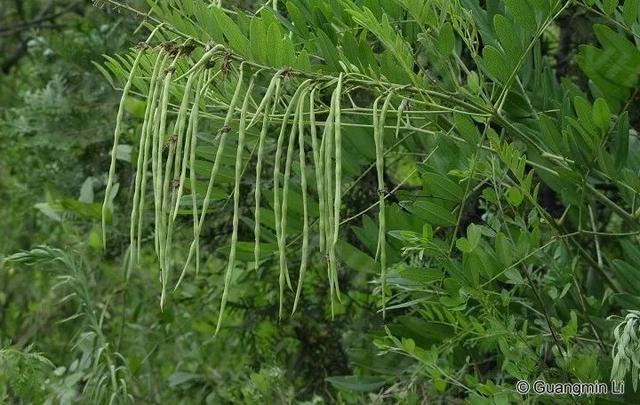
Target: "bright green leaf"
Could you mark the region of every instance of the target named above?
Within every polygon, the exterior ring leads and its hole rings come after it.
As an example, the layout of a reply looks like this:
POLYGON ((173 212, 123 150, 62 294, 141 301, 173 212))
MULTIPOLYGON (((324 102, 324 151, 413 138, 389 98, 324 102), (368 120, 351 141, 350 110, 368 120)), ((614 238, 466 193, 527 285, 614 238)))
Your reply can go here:
POLYGON ((376 390, 385 385, 385 381, 379 377, 369 376, 332 376, 325 379, 337 388, 342 390, 360 392, 368 392, 376 390))
POLYGON ((618 0, 603 0, 603 7, 602 7, 605 14, 610 15, 615 11, 618 5, 618 0))
POLYGON ((609 129, 609 124, 611 116, 611 113, 607 104, 605 100, 599 97, 595 102, 593 106, 593 121, 596 126, 601 129, 605 131, 609 129))
POLYGON ((443 55, 447 55, 451 53, 454 49, 455 43, 455 38, 453 28, 451 23, 445 23, 440 31, 440 35, 438 39, 438 46, 439 50, 443 55))
POLYGON ((506 195, 507 200, 511 205, 515 207, 519 207, 523 201, 524 197, 519 187, 515 186, 513 186, 508 188, 506 195))

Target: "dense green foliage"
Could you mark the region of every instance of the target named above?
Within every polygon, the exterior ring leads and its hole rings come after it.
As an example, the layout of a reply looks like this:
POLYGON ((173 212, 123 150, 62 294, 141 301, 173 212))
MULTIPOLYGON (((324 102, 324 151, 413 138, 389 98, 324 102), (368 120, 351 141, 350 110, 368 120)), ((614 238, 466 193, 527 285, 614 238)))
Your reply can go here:
MULTIPOLYGON (((80 6, 78 2, 51 2, 44 4, 34 1, 11 4, 0 9, 0 64, 3 69, 0 79, 0 148, 2 155, 0 162, 0 197, 11 204, 1 205, 0 228, 11 232, 2 232, 0 239, 3 254, 31 247, 34 233, 41 237, 51 232, 51 240, 59 241, 60 229, 38 215, 32 204, 49 203, 68 197, 75 199, 85 179, 93 178, 97 190, 101 186, 104 169, 89 164, 107 161, 108 156, 103 151, 112 131, 112 113, 117 95, 99 75, 91 63, 103 53, 115 52, 123 48, 128 34, 135 26, 110 16, 90 5, 80 6)), ((49 239, 44 237, 39 243, 46 243, 49 239)))
MULTIPOLYGON (((636 102, 640 69, 640 1, 474 0, 400 0, 274 1, 251 5, 195 0, 171 0, 142 4, 105 3, 142 24, 135 31, 141 42, 120 54, 101 47, 107 61, 94 67, 123 94, 119 106, 97 109, 88 100, 107 97, 86 83, 68 95, 75 67, 96 80, 94 68, 67 57, 57 58, 64 74, 46 65, 50 77, 39 91, 22 89, 23 101, 4 112, 2 124, 5 169, 10 199, 2 225, 25 233, 2 235, 1 310, 0 382, 5 397, 15 402, 290 403, 638 403, 640 258, 640 168, 636 102), (520 395, 515 388, 517 380, 554 382, 626 381, 626 394, 585 397, 520 395), (115 134, 113 150, 89 136, 67 141, 68 129, 105 123, 115 134), (46 202, 35 199, 44 181, 64 179, 48 170, 50 160, 65 164, 75 190, 54 184, 46 202), (40 213, 31 229, 21 224, 25 215, 35 216, 34 202, 40 213)), ((75 46, 87 50, 86 35, 78 35, 75 46)), ((44 68, 36 58, 20 70, 44 68)), ((131 25, 116 32, 134 32, 131 25)))

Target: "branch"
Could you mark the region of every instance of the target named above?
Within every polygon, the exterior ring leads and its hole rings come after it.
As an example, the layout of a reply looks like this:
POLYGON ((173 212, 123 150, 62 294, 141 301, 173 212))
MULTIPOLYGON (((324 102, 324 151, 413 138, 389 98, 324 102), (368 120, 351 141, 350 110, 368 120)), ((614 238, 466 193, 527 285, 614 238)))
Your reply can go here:
MULTIPOLYGON (((55 1, 51 0, 40 10, 33 20, 19 24, 15 26, 3 29, 0 29, 0 36, 8 36, 38 25, 44 22, 51 21, 60 16, 68 12, 81 2, 79 0, 73 1, 60 11, 49 14, 55 7, 55 1)), ((18 64, 21 59, 28 52, 28 46, 29 36, 23 37, 25 38, 20 37, 20 44, 11 55, 0 64, 0 72, 7 75, 13 67, 18 64)))
POLYGON ((64 14, 68 12, 81 2, 77 0, 68 5, 64 8, 58 12, 47 15, 44 15, 54 7, 51 3, 36 16, 33 20, 25 22, 20 23, 10 27, 4 28, 0 28, 0 36, 7 36, 29 29, 42 23, 51 21, 64 14))
POLYGON ((14 65, 15 66, 26 53, 28 48, 27 45, 29 39, 28 37, 23 39, 18 47, 0 66, 0 71, 4 74, 8 74, 14 65))

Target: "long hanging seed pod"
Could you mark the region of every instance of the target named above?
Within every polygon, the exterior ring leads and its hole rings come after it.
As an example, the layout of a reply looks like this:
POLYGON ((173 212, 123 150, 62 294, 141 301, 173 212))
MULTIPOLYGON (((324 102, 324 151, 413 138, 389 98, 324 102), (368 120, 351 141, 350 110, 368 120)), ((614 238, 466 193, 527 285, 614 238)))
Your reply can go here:
MULTIPOLYGON (((285 162, 285 169, 283 182, 282 199, 281 209, 282 209, 280 230, 279 247, 280 262, 281 266, 284 264, 284 273, 287 285, 293 290, 287 266, 286 253, 287 228, 288 210, 288 195, 291 173, 291 167, 294 154, 294 150, 299 126, 299 121, 302 117, 303 112, 303 108, 307 90, 305 86, 298 99, 289 137, 289 140, 285 162)), ((284 299, 283 295, 284 291, 282 284, 282 278, 283 274, 281 270, 280 277, 281 288, 280 291, 280 309, 282 313, 284 299)))
MULTIPOLYGON (((280 225, 277 233, 280 268, 280 304, 279 317, 282 318, 284 306, 284 285, 286 280, 287 285, 291 290, 291 279, 287 263, 286 249, 287 239, 287 222, 289 190, 289 179, 291 176, 291 163, 293 156, 293 149, 297 132, 297 122, 300 117, 300 105, 299 101, 301 97, 299 96, 289 135, 289 141, 287 148, 285 162, 284 177, 282 181, 282 200, 279 207, 276 207, 280 215, 276 215, 276 220, 280 225)), ((277 200, 278 190, 273 190, 276 191, 274 200, 277 200)))
MULTIPOLYGON (((288 211, 288 193, 291 175, 291 168, 294 155, 294 150, 297 137, 298 127, 298 122, 301 117, 304 99, 306 95, 306 90, 303 90, 298 98, 294 115, 291 125, 291 129, 289 135, 289 140, 286 151, 285 168, 283 177, 282 198, 281 206, 280 229, 281 240, 283 243, 281 251, 280 249, 281 262, 286 264, 286 254, 285 250, 286 246, 288 211)), ((286 272, 289 288, 291 288, 291 284, 288 272, 286 272)))
MULTIPOLYGON (((169 150, 169 155, 168 162, 172 162, 173 153, 175 153, 175 140, 171 137, 165 140, 167 123, 166 123, 172 77, 175 70, 175 65, 178 59, 177 54, 171 64, 165 71, 164 85, 161 104, 160 123, 157 139, 158 148, 156 168, 158 172, 154 175, 157 194, 155 198, 156 203, 155 207, 156 215, 156 237, 158 248, 158 253, 161 270, 161 279, 162 289, 160 303, 161 309, 163 309, 166 296, 166 290, 168 279, 168 269, 166 266, 165 248, 164 243, 166 231, 165 210, 166 210, 165 195, 165 190, 168 185, 164 180, 162 159, 164 146, 168 144, 169 150)), ((165 173, 169 171, 167 166, 165 169, 165 173)))
POLYGON ((150 117, 146 119, 147 125, 145 134, 146 140, 143 165, 144 172, 142 176, 140 187, 141 192, 138 207, 136 249, 138 253, 136 262, 140 263, 141 242, 142 236, 144 212, 146 201, 147 178, 146 171, 149 165, 151 159, 152 173, 155 173, 155 169, 157 148, 157 142, 155 142, 155 136, 159 123, 159 110, 158 105, 163 81, 159 80, 160 73, 164 68, 168 60, 168 54, 164 54, 160 59, 160 64, 154 68, 154 76, 155 80, 153 94, 151 98, 147 102, 150 106, 150 117), (151 149, 151 157, 149 155, 151 149))
POLYGON ((281 210, 279 190, 280 186, 280 170, 282 157, 282 153, 286 130, 288 125, 289 118, 293 110, 298 104, 297 102, 303 89, 309 84, 309 79, 300 85, 294 94, 288 105, 284 115, 276 146, 276 152, 273 176, 273 189, 274 197, 273 202, 276 232, 276 235, 278 243, 280 263, 279 288, 280 294, 279 317, 282 317, 283 309, 284 286, 287 271, 286 266, 285 248, 286 242, 282 239, 281 226, 281 210))
MULTIPOLYGON (((379 154, 379 141, 378 137, 379 125, 379 113, 380 109, 379 104, 383 96, 379 96, 373 103, 372 112, 373 129, 374 133, 373 135, 375 148, 376 160, 375 164, 376 168, 376 173, 378 184, 378 188, 377 192, 378 196, 381 189, 380 182, 384 183, 383 173, 379 169, 384 169, 383 162, 383 155, 379 154)), ((378 239, 376 245, 376 250, 374 260, 376 262, 380 259, 380 239, 381 241, 380 232, 381 227, 379 220, 378 235, 378 239)), ((384 207, 379 205, 380 212, 382 212, 384 207)), ((379 199, 377 204, 385 203, 379 199)))
MULTIPOLYGON (((191 89, 196 78, 200 78, 196 89, 196 93, 200 93, 200 87, 202 84, 202 76, 200 71, 195 71, 188 79, 184 92, 183 98, 179 112, 176 125, 177 139, 175 154, 175 159, 173 163, 173 172, 172 181, 165 177, 165 183, 169 183, 168 187, 171 189, 171 200, 168 211, 168 223, 165 244, 165 252, 166 258, 165 266, 170 270, 171 262, 170 254, 172 246, 173 231, 175 222, 179 208, 186 176, 186 169, 191 138, 193 134, 193 120, 189 119, 186 131, 186 134, 184 134, 188 106, 191 99, 191 89), (184 143, 184 152, 183 149, 183 141, 184 143)), ((190 117, 196 115, 197 104, 194 100, 191 111, 190 117)), ((170 170, 170 163, 166 169, 170 170)))
POLYGON ((152 149, 151 165, 152 171, 152 180, 154 203, 154 224, 155 228, 154 237, 154 243, 156 254, 159 258, 161 257, 160 250, 160 239, 159 234, 160 220, 161 198, 160 186, 161 184, 161 167, 163 148, 163 141, 161 135, 163 131, 162 127, 166 120, 166 115, 168 100, 168 90, 167 93, 167 103, 165 103, 165 89, 167 88, 166 75, 172 64, 168 67, 165 67, 168 60, 168 56, 166 57, 161 70, 165 76, 164 80, 159 80, 160 85, 159 92, 159 97, 154 114, 154 124, 151 135, 152 149))
POLYGON ((157 158, 162 159, 158 163, 159 172, 158 170, 159 200, 160 204, 159 213, 159 226, 157 226, 159 238, 159 249, 160 253, 159 257, 163 278, 167 275, 168 269, 166 265, 166 238, 168 227, 166 216, 168 209, 168 190, 170 182, 170 173, 172 166, 173 159, 175 154, 177 136, 173 134, 168 137, 162 137, 162 139, 166 139, 163 144, 162 149, 168 149, 166 161, 162 161, 164 155, 161 151, 157 158))
MULTIPOLYGON (((139 51, 134 61, 127 81, 123 90, 116 119, 116 126, 114 130, 114 142, 112 151, 112 155, 108 178, 105 193, 105 198, 103 202, 101 215, 102 219, 101 225, 102 229, 103 248, 106 249, 106 216, 108 212, 108 208, 109 200, 113 185, 117 160, 116 155, 124 112, 126 99, 131 87, 135 73, 145 49, 147 49, 149 43, 163 25, 162 23, 152 30, 146 41, 138 45, 139 51)), ((150 85, 150 93, 154 92, 154 81, 157 74, 156 68, 159 58, 159 54, 155 62, 150 85)), ((143 128, 140 145, 142 145, 142 140, 144 137, 144 125, 147 121, 148 113, 153 114, 153 110, 148 108, 145 110, 145 120, 143 123, 143 128)), ((130 267, 132 263, 134 255, 130 252, 130 267)))
POLYGON ((143 178, 146 177, 146 170, 148 163, 150 146, 149 133, 148 128, 150 124, 154 106, 153 100, 155 99, 157 79, 162 62, 162 54, 158 53, 155 60, 150 82, 143 124, 141 129, 134 186, 134 193, 130 218, 130 235, 129 264, 128 271, 129 273, 140 252, 136 252, 136 227, 140 208, 141 194, 144 194, 144 189, 142 188, 143 178))
POLYGON ((381 291, 382 299, 383 319, 386 315, 386 220, 386 206, 385 202, 386 196, 384 177, 384 131, 387 111, 391 100, 391 94, 389 94, 385 101, 381 112, 379 116, 377 111, 379 98, 374 102, 374 138, 376 153, 376 168, 378 181, 379 209, 379 224, 377 256, 379 251, 379 256, 381 272, 381 291))
MULTIPOLYGON (((190 162, 195 160, 195 156, 197 144, 197 139, 201 94, 203 89, 203 85, 206 80, 207 73, 201 73, 198 80, 192 108, 190 114, 185 143, 185 149, 183 153, 178 189, 176 200, 172 217, 173 222, 177 217, 184 190, 184 186, 186 181, 186 176, 187 166, 191 171, 193 167, 190 162)), ((195 173, 191 173, 191 177, 192 211, 194 224, 194 228, 197 223, 197 204, 195 190, 195 173)), ((185 274, 183 270, 173 291, 178 288, 185 274)), ((169 240, 169 245, 171 244, 171 240, 169 240)))
POLYGON ((240 66, 235 90, 227 112, 223 126, 219 132, 218 148, 215 157, 213 166, 210 172, 209 179, 198 224, 196 233, 190 247, 187 259, 183 268, 183 273, 187 269, 194 255, 205 219, 212 192, 216 177, 220 167, 225 147, 227 136, 230 129, 229 125, 233 116, 242 87, 243 83, 244 69, 244 61, 240 66))
POLYGON ((161 218, 165 232, 164 239, 160 241, 163 245, 164 255, 162 259, 164 263, 163 266, 168 274, 170 265, 169 248, 170 242, 172 238, 173 222, 171 214, 176 195, 172 184, 177 175, 179 168, 180 158, 182 154, 183 134, 186 118, 186 111, 190 98, 193 81, 198 71, 190 76, 184 91, 183 98, 178 114, 177 120, 174 126, 174 131, 168 140, 169 146, 169 152, 164 167, 165 167, 162 185, 162 195, 161 218))
MULTIPOLYGON (((292 311, 292 316, 295 312, 298 305, 302 290, 303 283, 308 262, 309 238, 308 202, 307 188, 306 165, 304 134, 304 114, 300 113, 298 123, 298 133, 299 159, 303 209, 303 234, 301 259, 298 282, 294 303, 292 311)), ((305 100, 301 98, 301 111, 303 111, 305 100)), ((310 102, 313 103, 313 98, 310 98, 310 102)))
POLYGON ((153 136, 154 146, 152 161, 152 166, 154 197, 155 227, 155 240, 156 250, 162 265, 162 260, 163 256, 161 250, 162 245, 160 241, 162 240, 161 234, 163 233, 161 215, 163 196, 162 190, 163 180, 163 160, 164 150, 171 145, 171 138, 166 139, 166 133, 168 108, 172 75, 178 58, 176 54, 170 65, 163 70, 162 90, 156 115, 155 120, 157 122, 153 136))
MULTIPOLYGON (((197 185, 195 165, 196 159, 196 150, 194 147, 193 152, 190 158, 190 179, 193 191, 192 194, 192 208, 194 221, 193 225, 194 229, 195 255, 195 275, 199 276, 200 260, 200 242, 199 238, 200 230, 197 202, 196 183, 197 185)), ((203 89, 203 95, 206 94, 211 84, 217 77, 223 73, 222 68, 213 74, 210 74, 203 89)), ((183 274, 186 269, 186 265, 183 270, 183 274)))
POLYGON ((340 291, 338 279, 337 263, 336 250, 339 237, 340 217, 340 213, 342 198, 341 182, 342 176, 342 140, 341 129, 342 125, 341 118, 341 95, 342 91, 343 75, 340 74, 335 92, 334 108, 335 122, 334 130, 335 142, 335 183, 333 224, 333 235, 331 240, 330 255, 330 264, 332 267, 332 274, 334 278, 335 289, 338 299, 340 299, 340 291))
POLYGON ((228 297, 228 293, 235 265, 235 261, 237 245, 239 221, 240 183, 242 174, 244 141, 245 139, 247 119, 247 113, 249 102, 254 83, 255 75, 250 82, 242 105, 241 112, 235 167, 235 179, 233 196, 234 202, 233 227, 228 264, 224 280, 224 287, 219 314, 215 334, 219 333, 228 297))
MULTIPOLYGON (((185 133, 184 135, 188 107, 191 100, 191 90, 195 81, 200 75, 200 69, 191 69, 192 73, 188 77, 185 87, 175 126, 175 151, 172 161, 171 154, 167 160, 163 189, 165 193, 165 201, 163 201, 163 212, 170 211, 168 215, 167 233, 165 243, 165 252, 169 252, 172 239, 173 228, 179 205, 179 201, 182 195, 183 185, 184 180, 183 173, 186 177, 186 162, 189 155, 187 149, 183 154, 183 142, 188 150, 189 143, 184 141, 185 133), (165 207, 168 195, 168 189, 171 189, 171 201, 169 207, 165 207), (173 183, 178 180, 177 193, 173 183), (173 176, 169 177, 172 168, 173 166, 173 176)), ((207 55, 195 64, 197 66, 208 59, 207 55)), ((188 128, 186 137, 189 137, 190 130, 188 128)), ((169 266, 168 258, 165 266, 169 266)), ((193 124, 190 119, 189 125, 193 124)), ((192 108, 195 108, 195 102, 192 108)), ((193 115, 193 109, 190 114, 193 115)))
MULTIPOLYGON (((174 179, 178 176, 179 170, 180 158, 182 154, 183 138, 183 133, 186 120, 187 107, 190 100, 191 88, 201 66, 209 60, 213 54, 222 48, 218 46, 205 53, 201 59, 189 71, 188 77, 177 119, 174 125, 174 133, 167 140, 169 147, 169 151, 164 168, 165 168, 164 175, 159 182, 161 186, 161 217, 162 227, 160 228, 167 236, 161 239, 161 250, 165 250, 161 258, 162 266, 168 269, 169 264, 167 252, 172 230, 172 223, 169 204, 172 203, 175 196, 174 188, 170 187, 174 179), (171 194, 171 203, 169 198, 171 194)), ((167 71, 168 74, 173 75, 178 57, 181 55, 179 51, 171 66, 167 71)), ((159 138, 165 143, 163 135, 159 138)), ((162 159, 162 153, 157 158, 162 159)), ((179 79, 185 76, 183 74, 179 79)))
POLYGON ((333 176, 332 165, 333 154, 335 105, 336 94, 334 90, 331 100, 329 111, 324 130, 321 150, 324 152, 324 169, 323 176, 325 196, 325 217, 324 221, 325 229, 321 230, 325 233, 325 237, 327 252, 324 254, 327 261, 327 274, 330 288, 331 308, 332 318, 335 313, 334 297, 336 290, 335 281, 336 279, 333 274, 333 268, 331 262, 331 255, 330 250, 332 245, 334 220, 333 221, 334 210, 331 203, 334 201, 333 176))
MULTIPOLYGON (((262 126, 258 146, 256 169, 255 186, 254 237, 255 237, 254 256, 255 268, 258 269, 260 258, 261 220, 260 216, 261 212, 261 185, 262 169, 264 157, 264 145, 268 130, 269 119, 270 115, 266 112, 263 116, 262 126)), ((277 73, 272 79, 260 105, 268 112, 271 106, 271 98, 275 88, 281 80, 281 73, 277 73)), ((273 102, 277 104, 278 93, 273 102)), ((254 118, 258 116, 256 114, 254 118)))
MULTIPOLYGON (((217 77, 218 73, 211 75, 205 73, 202 77, 204 84, 199 83, 199 88, 194 102, 195 108, 190 118, 192 122, 191 128, 192 132, 191 137, 191 143, 189 153, 189 170, 191 193, 192 212, 193 232, 193 236, 195 244, 196 266, 195 264, 196 275, 199 274, 200 254, 198 234, 199 228, 197 197, 196 189, 197 181, 195 168, 199 117, 201 98, 209 84, 210 81, 217 77)), ((174 291, 178 288, 186 274, 186 265, 183 269, 174 289, 174 291)))
MULTIPOLYGON (((199 78, 195 98, 199 100, 201 96, 201 92, 208 87, 209 82, 213 80, 220 72, 209 77, 204 67, 205 63, 209 62, 214 53, 223 48, 220 44, 203 55, 199 61, 189 71, 189 75, 187 83, 185 87, 184 95, 178 115, 178 139, 174 173, 174 178, 180 174, 180 181, 177 194, 177 201, 181 199, 184 189, 184 180, 186 177, 186 168, 190 155, 188 151, 191 146, 188 141, 185 141, 185 151, 181 154, 181 148, 182 142, 181 136, 184 129, 188 104, 190 100, 189 95, 195 78, 199 78)), ((199 116, 199 110, 195 108, 197 104, 195 100, 189 116, 189 121, 186 136, 191 139, 192 126, 195 120, 197 123, 199 116)), ((179 206, 175 205, 172 216, 173 220, 176 218, 179 206)))
MULTIPOLYGON (((192 209, 193 235, 193 240, 195 243, 193 248, 195 252, 195 271, 196 277, 199 273, 200 258, 199 231, 199 217, 196 192, 197 180, 195 167, 197 147, 197 140, 199 116, 199 109, 189 118, 194 121, 192 127, 193 133, 191 139, 191 144, 189 154, 189 165, 192 209)), ((219 71, 213 74, 205 73, 204 85, 201 85, 201 88, 196 97, 199 106, 201 98, 206 92, 210 84, 222 72, 219 71)), ((178 288, 186 274, 187 266, 184 266, 178 281, 175 286, 174 291, 178 288)))
POLYGON ((109 209, 109 205, 115 176, 115 172, 117 160, 117 147, 119 146, 119 142, 127 97, 133 82, 134 77, 138 70, 139 63, 144 53, 145 47, 140 46, 133 63, 126 83, 125 84, 119 106, 115 125, 113 146, 111 156, 111 161, 105 193, 105 197, 102 206, 102 225, 101 223, 102 229, 103 249, 106 250, 106 221, 109 209))
POLYGON ((192 149, 195 145, 194 142, 194 138, 197 133, 197 129, 193 129, 197 125, 199 114, 199 105, 200 95, 205 78, 205 74, 197 73, 198 81, 196 86, 196 90, 187 128, 184 150, 182 154, 182 160, 180 164, 180 174, 176 196, 176 204, 175 204, 172 216, 172 221, 174 221, 177 217, 180 205, 180 201, 183 195, 187 169, 192 149))
POLYGON ((325 235, 323 231, 325 216, 324 217, 325 204, 323 174, 323 159, 321 159, 321 152, 318 145, 316 119, 315 108, 315 93, 318 87, 314 87, 311 91, 309 99, 310 105, 309 113, 310 129, 312 145, 312 150, 316 181, 316 188, 318 196, 319 208, 320 213, 319 218, 319 250, 324 253, 325 235))

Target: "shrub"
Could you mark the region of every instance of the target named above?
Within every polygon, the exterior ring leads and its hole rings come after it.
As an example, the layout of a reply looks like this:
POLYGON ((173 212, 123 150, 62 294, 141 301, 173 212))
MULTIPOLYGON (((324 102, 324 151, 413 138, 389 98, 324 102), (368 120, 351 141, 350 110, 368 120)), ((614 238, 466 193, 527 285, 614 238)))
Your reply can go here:
MULTIPOLYGON (((339 311, 350 281, 364 277, 373 283, 387 332, 374 340, 380 350, 405 355, 415 360, 404 376, 423 376, 425 397, 464 398, 471 403, 505 403, 522 399, 512 388, 515 380, 591 381, 622 377, 633 363, 633 381, 637 381, 637 363, 619 359, 629 342, 622 342, 610 317, 637 309, 640 290, 637 193, 640 189, 635 100, 640 69, 638 2, 525 0, 481 1, 272 1, 255 12, 227 9, 197 1, 151 2, 150 38, 124 57, 108 58, 107 67, 124 90, 118 124, 130 103, 144 102, 144 124, 138 139, 130 239, 130 267, 136 267, 145 220, 153 224, 164 308, 170 289, 199 270, 201 235, 212 217, 232 206, 232 224, 215 224, 218 243, 213 254, 227 258, 216 332, 224 325, 224 312, 236 285, 253 271, 277 272, 279 318, 294 310, 305 293, 305 277, 321 274, 328 286, 327 314, 339 311), (612 345, 618 348, 611 372, 612 345)), ((341 389, 375 391, 391 380, 363 375, 328 380, 341 389)), ((117 173, 112 165, 108 192, 117 173)), ((114 151, 122 134, 116 129, 114 151)))

